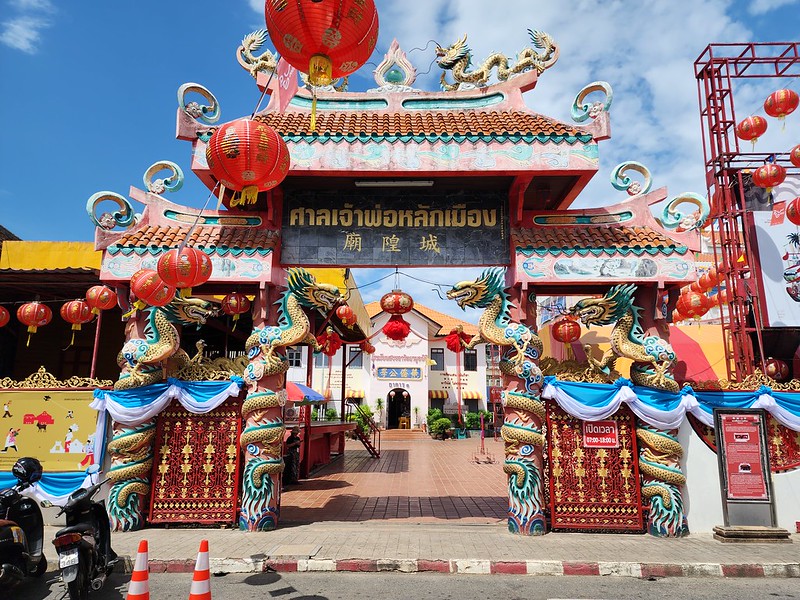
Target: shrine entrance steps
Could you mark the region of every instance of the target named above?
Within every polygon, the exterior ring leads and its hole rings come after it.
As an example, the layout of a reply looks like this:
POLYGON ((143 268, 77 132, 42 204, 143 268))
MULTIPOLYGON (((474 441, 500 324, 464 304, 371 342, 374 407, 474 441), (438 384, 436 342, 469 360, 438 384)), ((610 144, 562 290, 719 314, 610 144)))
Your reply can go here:
POLYGON ((420 429, 387 429, 381 431, 381 437, 382 441, 408 441, 429 440, 432 438, 420 429))

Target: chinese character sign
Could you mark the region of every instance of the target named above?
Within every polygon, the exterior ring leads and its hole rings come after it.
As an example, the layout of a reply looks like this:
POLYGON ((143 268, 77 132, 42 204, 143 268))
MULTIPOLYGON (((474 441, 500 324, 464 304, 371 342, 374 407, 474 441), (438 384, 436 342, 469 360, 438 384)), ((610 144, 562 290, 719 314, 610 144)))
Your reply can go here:
POLYGON ((505 194, 491 191, 459 192, 438 192, 387 188, 368 192, 362 191, 321 190, 287 191, 283 213, 281 259, 283 264, 302 265, 356 265, 371 266, 424 265, 454 265, 471 266, 509 264, 510 256, 505 194))

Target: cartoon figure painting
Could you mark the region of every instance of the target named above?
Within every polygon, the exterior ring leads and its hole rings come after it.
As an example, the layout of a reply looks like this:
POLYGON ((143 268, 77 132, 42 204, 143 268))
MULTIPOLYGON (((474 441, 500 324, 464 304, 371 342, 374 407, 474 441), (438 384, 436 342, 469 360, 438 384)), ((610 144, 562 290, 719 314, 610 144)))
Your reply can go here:
POLYGON ((70 448, 74 438, 74 432, 78 431, 79 428, 77 424, 74 424, 69 427, 66 435, 65 436, 64 447, 64 451, 68 453, 71 451, 70 448))
POLYGON ((10 410, 11 400, 5 400, 3 404, 3 413, 2 418, 10 418, 14 416, 10 413, 10 410))
POLYGON ((94 434, 90 434, 88 437, 87 442, 83 449, 85 455, 82 461, 78 465, 79 468, 84 468, 90 466, 94 463, 94 434))
POLYGON ((784 279, 787 283, 786 290, 789 296, 796 302, 800 302, 800 233, 791 233, 787 236, 788 240, 788 249, 782 258, 785 264, 785 268, 783 274, 784 279))
POLYGON ((0 452, 6 453, 9 448, 13 448, 18 453, 18 449, 16 443, 17 436, 21 431, 12 427, 6 436, 4 448, 0 452))

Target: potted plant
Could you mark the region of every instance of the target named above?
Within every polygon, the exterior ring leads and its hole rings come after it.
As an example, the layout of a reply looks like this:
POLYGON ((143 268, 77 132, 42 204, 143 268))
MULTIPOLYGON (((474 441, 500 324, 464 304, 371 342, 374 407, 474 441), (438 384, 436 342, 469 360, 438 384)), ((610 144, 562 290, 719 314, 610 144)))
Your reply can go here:
POLYGON ((377 423, 380 427, 382 424, 382 412, 385 406, 383 397, 377 397, 375 403, 375 407, 378 414, 378 418, 377 423))
POLYGON ((419 414, 419 407, 415 406, 413 410, 414 410, 414 417, 415 427, 420 427, 419 414))

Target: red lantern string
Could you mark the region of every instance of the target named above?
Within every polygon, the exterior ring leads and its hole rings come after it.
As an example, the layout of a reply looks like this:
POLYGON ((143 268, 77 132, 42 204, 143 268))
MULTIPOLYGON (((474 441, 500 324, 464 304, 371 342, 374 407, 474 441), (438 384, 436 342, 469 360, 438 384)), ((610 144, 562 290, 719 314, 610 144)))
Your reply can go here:
POLYGON ((319 345, 322 346, 321 352, 330 357, 334 356, 341 347, 343 343, 343 341, 339 335, 330 327, 328 327, 325 332, 316 338, 319 345))
POLYGON ((0 307, 0 328, 4 327, 10 320, 10 314, 8 310, 1 306, 0 307))
POLYGON ((83 300, 75 300, 64 303, 60 310, 60 317, 72 325, 72 335, 71 340, 67 348, 71 347, 74 344, 75 332, 81 330, 81 325, 89 322, 93 320, 94 316, 89 304, 83 300))
POLYGON ((382 331, 388 338, 398 341, 402 341, 406 339, 411 330, 410 324, 403 319, 402 315, 397 314, 392 316, 383 327, 382 331))

